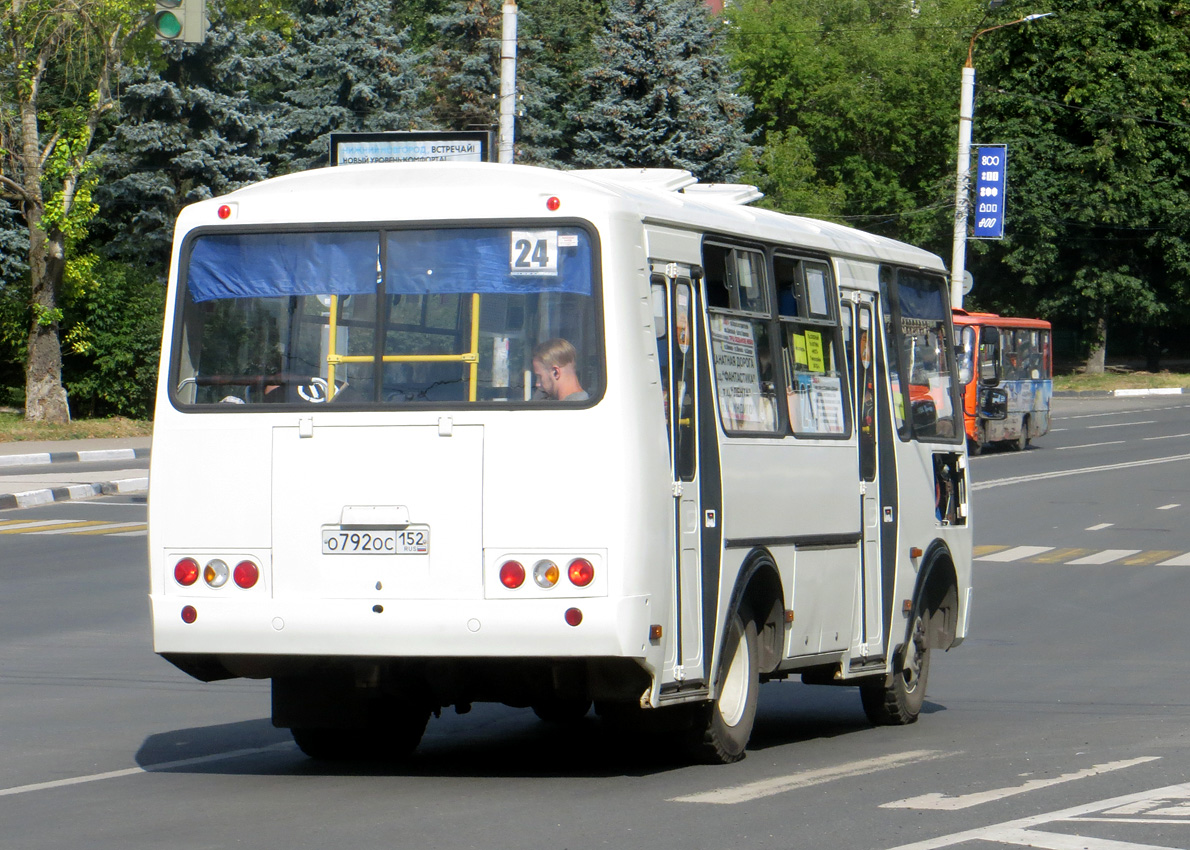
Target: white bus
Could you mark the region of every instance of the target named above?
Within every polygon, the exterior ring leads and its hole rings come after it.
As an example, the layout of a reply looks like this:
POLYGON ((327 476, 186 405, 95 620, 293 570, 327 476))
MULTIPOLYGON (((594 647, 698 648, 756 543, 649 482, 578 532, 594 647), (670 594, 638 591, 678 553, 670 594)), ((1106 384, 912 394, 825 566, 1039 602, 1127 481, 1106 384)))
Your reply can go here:
POLYGON ((886 238, 746 206, 760 195, 751 186, 698 184, 687 172, 668 170, 555 171, 523 166, 419 163, 328 168, 274 179, 184 209, 176 227, 153 441, 149 534, 154 649, 196 679, 270 678, 273 720, 314 758, 407 754, 418 744, 431 714, 485 700, 532 708, 544 719, 563 720, 595 711, 618 722, 661 718, 710 762, 743 758, 762 682, 800 675, 806 683, 857 685, 867 714, 876 723, 913 723, 922 707, 931 650, 954 647, 965 637, 972 594, 966 460, 945 271, 938 257, 886 238))

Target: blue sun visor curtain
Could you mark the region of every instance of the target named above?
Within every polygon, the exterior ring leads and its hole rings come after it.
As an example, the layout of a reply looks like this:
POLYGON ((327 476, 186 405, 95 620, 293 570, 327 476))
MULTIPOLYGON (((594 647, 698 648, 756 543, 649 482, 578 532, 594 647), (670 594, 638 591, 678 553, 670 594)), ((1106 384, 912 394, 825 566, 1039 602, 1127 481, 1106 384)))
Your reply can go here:
POLYGON ((250 233, 206 235, 197 239, 191 252, 187 281, 192 300, 199 302, 217 299, 332 294, 337 295, 374 294, 381 274, 388 294, 463 293, 495 293, 512 294, 563 292, 586 295, 591 294, 591 256, 588 235, 578 228, 560 229, 472 229, 421 231, 393 231, 386 233, 386 268, 380 269, 380 236, 379 232, 250 233))

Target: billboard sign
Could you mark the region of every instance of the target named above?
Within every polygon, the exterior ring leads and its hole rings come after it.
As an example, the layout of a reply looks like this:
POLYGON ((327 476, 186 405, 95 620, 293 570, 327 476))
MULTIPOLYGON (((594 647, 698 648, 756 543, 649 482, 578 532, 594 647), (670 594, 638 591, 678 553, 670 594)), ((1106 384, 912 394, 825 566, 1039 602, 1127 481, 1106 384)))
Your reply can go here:
POLYGON ((489 162, 492 153, 491 134, 486 131, 433 132, 410 131, 406 132, 361 133, 335 133, 330 136, 330 165, 341 165, 401 162, 449 161, 454 162, 489 162))
POLYGON ((977 165, 974 238, 991 239, 1001 239, 1004 235, 1004 217, 1006 205, 1006 183, 1007 149, 1004 145, 979 146, 975 149, 977 165))

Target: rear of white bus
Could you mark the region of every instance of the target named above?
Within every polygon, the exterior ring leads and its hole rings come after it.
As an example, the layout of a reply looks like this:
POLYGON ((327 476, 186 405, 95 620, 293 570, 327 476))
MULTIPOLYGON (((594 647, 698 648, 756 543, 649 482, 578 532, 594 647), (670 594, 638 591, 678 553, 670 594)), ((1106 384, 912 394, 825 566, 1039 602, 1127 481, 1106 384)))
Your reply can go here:
POLYGON ((272 181, 185 210, 177 231, 154 435, 150 516, 151 596, 155 651, 203 681, 238 676, 273 679, 273 716, 314 756, 366 748, 404 751, 417 741, 430 711, 486 700, 533 706, 543 717, 582 714, 594 700, 634 704, 656 693, 672 540, 647 530, 670 527, 667 452, 659 389, 638 375, 646 338, 636 302, 648 292, 639 263, 609 270, 633 293, 604 297, 612 253, 602 249, 624 217, 577 217, 583 191, 559 178, 487 166, 496 179, 487 191, 463 194, 481 171, 347 168, 272 181), (533 373, 534 347, 561 338, 573 347, 581 395, 543 397, 533 373), (460 197, 472 199, 460 220, 460 197))

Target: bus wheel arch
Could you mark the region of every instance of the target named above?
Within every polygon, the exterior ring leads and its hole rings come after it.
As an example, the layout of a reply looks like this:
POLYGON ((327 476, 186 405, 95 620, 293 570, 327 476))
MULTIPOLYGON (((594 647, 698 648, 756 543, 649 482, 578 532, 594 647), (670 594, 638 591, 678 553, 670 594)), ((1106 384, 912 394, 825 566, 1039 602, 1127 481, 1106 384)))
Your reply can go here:
POLYGON ((957 576, 949 549, 942 541, 935 541, 925 553, 912 601, 904 639, 894 650, 892 670, 887 676, 861 684, 861 699, 865 713, 875 725, 905 725, 915 723, 925 702, 931 649, 947 650, 952 646, 956 636, 958 607, 957 576))
POLYGON ((729 602, 726 621, 713 681, 713 699, 698 710, 692 742, 696 754, 707 763, 731 763, 742 759, 754 724, 762 675, 776 669, 783 653, 784 621, 784 602, 779 575, 773 559, 766 551, 758 550, 747 558, 739 574, 729 602))

